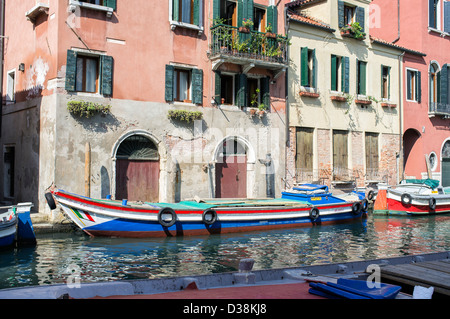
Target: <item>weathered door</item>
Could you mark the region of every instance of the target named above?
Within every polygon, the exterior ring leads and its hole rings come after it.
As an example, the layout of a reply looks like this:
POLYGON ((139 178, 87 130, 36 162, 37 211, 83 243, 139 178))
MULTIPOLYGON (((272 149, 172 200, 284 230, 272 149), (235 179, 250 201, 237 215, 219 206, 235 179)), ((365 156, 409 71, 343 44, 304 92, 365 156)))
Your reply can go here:
POLYGON ((344 178, 348 177, 348 135, 347 131, 338 131, 334 130, 333 133, 333 173, 336 178, 344 178))
POLYGON ((247 160, 246 155, 233 155, 224 157, 222 163, 216 163, 216 198, 246 198, 247 196, 246 190, 247 186, 247 160))
POLYGON ((159 174, 160 168, 159 161, 141 161, 120 159, 122 160, 117 160, 116 189, 116 199, 140 200, 141 201, 157 202, 159 199, 159 174))
POLYGON ((296 131, 296 164, 297 174, 312 174, 313 166, 313 129, 309 128, 302 128, 298 127, 296 131))
POLYGON ((160 167, 159 156, 156 145, 144 136, 134 135, 123 141, 118 149, 116 156, 116 199, 123 199, 155 202, 159 201, 159 181, 160 167))
POLYGON ((378 134, 374 133, 366 133, 365 138, 365 146, 366 168, 366 175, 370 178, 374 178, 378 173, 378 164, 379 160, 378 149, 378 134))

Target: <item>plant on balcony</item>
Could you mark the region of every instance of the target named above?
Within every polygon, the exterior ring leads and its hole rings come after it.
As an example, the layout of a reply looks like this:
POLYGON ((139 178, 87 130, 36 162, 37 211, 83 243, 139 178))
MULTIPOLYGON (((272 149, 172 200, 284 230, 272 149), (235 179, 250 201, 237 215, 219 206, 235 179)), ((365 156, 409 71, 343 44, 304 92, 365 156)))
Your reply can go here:
POLYGON ((108 114, 110 111, 111 106, 109 105, 104 105, 97 103, 85 101, 69 101, 67 104, 67 108, 69 112, 80 117, 84 117, 89 118, 99 113, 108 114))
POLYGON ((365 39, 366 35, 366 33, 362 31, 362 27, 360 26, 359 22, 354 22, 345 26, 340 29, 341 33, 342 36, 347 37, 352 37, 356 39, 361 40, 365 39))
POLYGON ((254 25, 253 21, 250 19, 243 18, 242 25, 239 29, 240 32, 246 33, 250 33, 250 32, 254 25))
POLYGON ((198 120, 202 119, 203 115, 203 113, 199 111, 195 111, 177 110, 169 110, 168 114, 168 118, 171 120, 182 121, 189 123, 198 120))
POLYGON ((272 32, 273 30, 271 23, 268 23, 267 27, 266 25, 266 29, 265 32, 266 30, 265 36, 271 38, 276 38, 277 36, 276 34, 272 32))

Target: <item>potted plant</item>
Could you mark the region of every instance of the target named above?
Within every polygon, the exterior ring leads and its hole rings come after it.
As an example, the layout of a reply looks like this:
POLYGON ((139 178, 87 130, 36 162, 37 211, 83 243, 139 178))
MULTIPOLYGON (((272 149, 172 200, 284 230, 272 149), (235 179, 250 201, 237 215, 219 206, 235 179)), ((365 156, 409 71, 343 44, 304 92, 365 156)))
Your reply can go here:
POLYGON ((346 37, 352 37, 356 39, 361 40, 365 39, 366 35, 366 33, 362 31, 362 27, 360 26, 359 22, 354 22, 345 26, 340 29, 341 33, 341 36, 346 37))
POLYGON ((242 25, 239 29, 240 32, 245 33, 250 33, 250 31, 254 24, 252 20, 244 18, 242 24, 242 25))
POLYGON ((265 36, 271 38, 276 38, 276 34, 271 32, 273 31, 271 24, 272 23, 268 23, 267 28, 266 26, 266 31, 265 36))

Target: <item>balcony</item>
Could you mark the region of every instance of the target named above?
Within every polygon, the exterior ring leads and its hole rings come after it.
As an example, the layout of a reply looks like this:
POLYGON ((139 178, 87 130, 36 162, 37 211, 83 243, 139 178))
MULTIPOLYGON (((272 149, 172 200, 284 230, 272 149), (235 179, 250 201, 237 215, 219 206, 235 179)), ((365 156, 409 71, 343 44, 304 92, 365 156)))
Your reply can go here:
POLYGON ((430 104, 429 111, 429 117, 437 116, 441 116, 444 118, 450 118, 450 104, 442 103, 431 102, 430 104))
POLYGON ((211 28, 211 39, 210 50, 208 56, 213 63, 213 69, 215 70, 223 63, 232 63, 242 65, 245 73, 254 67, 260 67, 278 72, 284 71, 288 66, 287 49, 289 43, 288 38, 280 35, 266 32, 264 33, 222 24, 217 24, 211 28))

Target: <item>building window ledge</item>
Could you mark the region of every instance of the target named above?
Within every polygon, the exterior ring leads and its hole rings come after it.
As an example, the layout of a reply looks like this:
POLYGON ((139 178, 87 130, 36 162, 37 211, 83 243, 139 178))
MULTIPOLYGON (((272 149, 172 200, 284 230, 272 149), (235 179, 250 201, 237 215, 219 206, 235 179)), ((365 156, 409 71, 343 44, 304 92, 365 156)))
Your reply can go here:
POLYGON ((320 96, 320 92, 316 89, 318 88, 307 87, 301 86, 300 88, 299 95, 303 97, 317 98, 320 96))
POLYGON ((25 13, 25 15, 30 22, 34 23, 37 17, 42 14, 48 14, 49 10, 49 5, 47 4, 41 3, 37 3, 35 6, 25 13))
POLYGON ((105 12, 107 17, 111 19, 114 10, 112 8, 100 5, 92 4, 84 2, 80 2, 75 0, 69 0, 69 10, 73 12, 74 11, 76 7, 84 8, 94 10, 101 11, 105 12))
POLYGON ((177 21, 171 20, 170 22, 171 30, 175 30, 178 27, 180 27, 197 31, 199 36, 202 35, 204 30, 203 27, 196 25, 191 24, 177 21))

